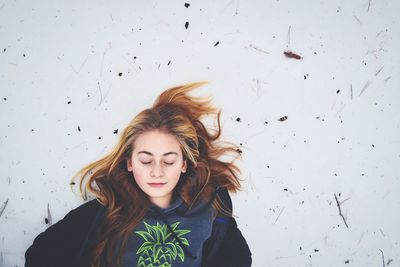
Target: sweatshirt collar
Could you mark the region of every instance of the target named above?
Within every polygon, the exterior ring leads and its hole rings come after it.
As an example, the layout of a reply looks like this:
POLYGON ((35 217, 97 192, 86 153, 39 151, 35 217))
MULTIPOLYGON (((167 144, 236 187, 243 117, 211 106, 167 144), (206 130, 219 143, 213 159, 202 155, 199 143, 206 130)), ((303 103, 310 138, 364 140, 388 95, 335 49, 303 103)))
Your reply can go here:
POLYGON ((165 214, 176 209, 177 208, 183 203, 183 199, 179 196, 178 197, 177 196, 173 202, 172 202, 170 206, 166 208, 162 208, 154 204, 151 204, 149 207, 149 209, 154 211, 156 210, 162 213, 163 214, 165 214))

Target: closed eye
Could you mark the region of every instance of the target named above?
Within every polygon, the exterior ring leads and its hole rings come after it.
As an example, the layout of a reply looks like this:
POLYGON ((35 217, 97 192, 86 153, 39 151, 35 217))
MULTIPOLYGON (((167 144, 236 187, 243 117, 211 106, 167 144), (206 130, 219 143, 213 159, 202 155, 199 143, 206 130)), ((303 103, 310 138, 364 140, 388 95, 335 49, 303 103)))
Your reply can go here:
POLYGON ((147 165, 151 163, 151 161, 149 162, 141 162, 142 164, 147 165))
POLYGON ((171 162, 165 162, 165 164, 169 165, 173 165, 174 163, 175 162, 169 163, 171 162))

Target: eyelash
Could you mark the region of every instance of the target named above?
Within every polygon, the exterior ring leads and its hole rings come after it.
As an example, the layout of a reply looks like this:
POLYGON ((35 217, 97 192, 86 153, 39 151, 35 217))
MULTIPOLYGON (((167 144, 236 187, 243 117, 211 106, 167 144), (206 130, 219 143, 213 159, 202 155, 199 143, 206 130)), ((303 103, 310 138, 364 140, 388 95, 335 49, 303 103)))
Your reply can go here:
MULTIPOLYGON (((147 165, 151 163, 151 161, 149 162, 142 162, 142 164, 147 165)), ((165 162, 165 164, 169 165, 173 165, 175 163, 169 163, 165 162)))

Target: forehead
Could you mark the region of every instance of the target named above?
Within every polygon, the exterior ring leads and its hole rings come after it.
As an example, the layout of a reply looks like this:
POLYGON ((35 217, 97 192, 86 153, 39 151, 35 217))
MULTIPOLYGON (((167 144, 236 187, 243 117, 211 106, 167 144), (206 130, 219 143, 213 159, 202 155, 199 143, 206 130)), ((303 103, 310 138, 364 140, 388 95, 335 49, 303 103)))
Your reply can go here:
POLYGON ((161 155, 168 152, 175 152, 179 154, 181 150, 180 145, 178 141, 174 135, 166 133, 161 132, 157 130, 148 131, 141 134, 137 137, 134 143, 134 152, 145 151, 149 152, 155 155, 161 155))

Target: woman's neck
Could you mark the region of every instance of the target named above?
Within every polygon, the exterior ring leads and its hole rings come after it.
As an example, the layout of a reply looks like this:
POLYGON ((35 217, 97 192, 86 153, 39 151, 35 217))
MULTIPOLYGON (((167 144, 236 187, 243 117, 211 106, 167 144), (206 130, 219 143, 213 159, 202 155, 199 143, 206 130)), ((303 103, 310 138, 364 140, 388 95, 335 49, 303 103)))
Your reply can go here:
POLYGON ((168 198, 166 197, 152 198, 150 199, 153 204, 161 208, 165 209, 169 207, 172 201, 172 196, 168 198))

